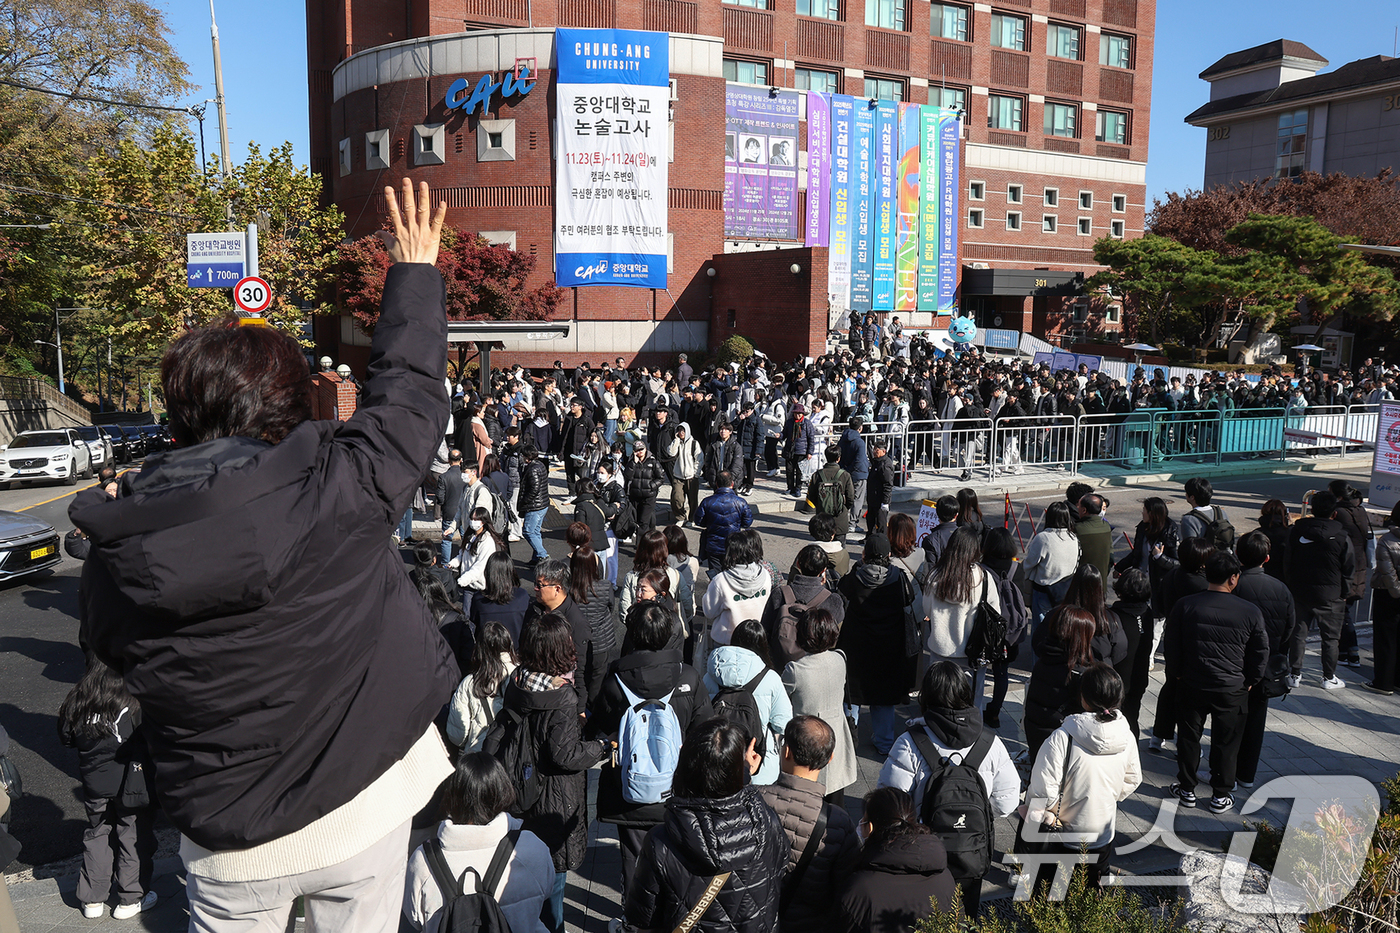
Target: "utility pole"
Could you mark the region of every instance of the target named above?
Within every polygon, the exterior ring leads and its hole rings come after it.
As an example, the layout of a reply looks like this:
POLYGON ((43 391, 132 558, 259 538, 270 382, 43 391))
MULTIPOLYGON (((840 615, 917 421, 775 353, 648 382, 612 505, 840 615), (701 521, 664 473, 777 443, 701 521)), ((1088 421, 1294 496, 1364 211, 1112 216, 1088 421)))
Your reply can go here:
POLYGON ((221 137, 221 176, 225 181, 229 177, 231 161, 225 98, 222 74, 219 35, 215 17, 213 0, 210 0, 211 22, 211 34, 215 77, 216 105, 221 137))

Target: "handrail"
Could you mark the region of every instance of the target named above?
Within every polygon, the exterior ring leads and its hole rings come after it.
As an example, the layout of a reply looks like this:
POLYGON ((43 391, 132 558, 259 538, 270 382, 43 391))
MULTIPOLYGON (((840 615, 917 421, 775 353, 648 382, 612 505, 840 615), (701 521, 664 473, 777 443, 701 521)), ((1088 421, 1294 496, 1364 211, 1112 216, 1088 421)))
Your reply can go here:
POLYGON ((11 400, 32 400, 45 402, 84 424, 91 424, 91 413, 84 407, 61 393, 55 388, 42 380, 22 377, 0 376, 0 399, 11 400))

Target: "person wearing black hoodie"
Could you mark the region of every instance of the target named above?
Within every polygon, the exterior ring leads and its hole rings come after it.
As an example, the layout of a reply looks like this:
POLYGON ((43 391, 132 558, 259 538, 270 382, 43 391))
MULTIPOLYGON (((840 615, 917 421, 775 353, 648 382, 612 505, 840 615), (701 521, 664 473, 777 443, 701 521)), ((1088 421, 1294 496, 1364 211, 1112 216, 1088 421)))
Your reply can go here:
MULTIPOLYGON (((634 604, 627 616, 627 636, 634 650, 611 664, 588 723, 588 734, 618 740, 617 732, 627 711, 640 701, 667 698, 683 733, 688 734, 713 716, 711 701, 698 672, 682 662, 682 650, 667 648, 676 627, 672 614, 658 602, 644 601, 634 604)), ((616 825, 622 857, 622 889, 625 901, 643 844, 650 831, 664 820, 665 803, 630 803, 623 795, 624 766, 615 761, 603 767, 598 785, 597 812, 599 821, 616 825)))
POLYGON ((1322 687, 1329 690, 1344 687, 1345 683, 1336 675, 1345 610, 1345 598, 1350 589, 1358 560, 1349 533, 1336 519, 1337 497, 1325 489, 1311 498, 1311 514, 1292 525, 1283 558, 1285 579, 1294 595, 1297 619, 1290 637, 1291 688, 1300 686, 1307 638, 1311 628, 1316 625, 1321 635, 1322 687))
MULTIPOLYGON (((1204 574, 1205 563, 1215 552, 1215 547, 1207 538, 1191 537, 1181 542, 1178 550, 1179 562, 1163 579, 1161 598, 1165 618, 1170 618, 1171 610, 1182 597, 1205 591, 1208 586, 1204 574)), ((1177 713, 1176 684, 1168 678, 1163 683, 1158 695, 1155 711, 1153 728, 1148 750, 1156 755, 1164 752, 1164 743, 1175 738, 1177 730, 1177 713)), ((1165 639, 1165 621, 1162 635, 1165 639)))
MULTIPOLYGON (((1269 642, 1270 658, 1286 649, 1286 639, 1296 622, 1296 610, 1292 594, 1287 585, 1267 572, 1267 564, 1271 562, 1271 541, 1266 532, 1257 530, 1242 537, 1236 544, 1236 552, 1243 569, 1233 594, 1254 604, 1263 614, 1269 642)), ((1246 720, 1238 758, 1236 783, 1246 789, 1253 787, 1265 732, 1269 698, 1258 683, 1249 690, 1246 720)))
POLYGON ((884 757, 896 739, 894 707, 908 701, 908 685, 913 681, 915 658, 918 652, 913 614, 906 611, 916 598, 914 587, 903 570, 890 566, 890 541, 880 532, 866 536, 862 561, 840 581, 839 592, 848 600, 839 645, 848 658, 852 702, 869 704, 872 723, 872 740, 876 753, 884 757))

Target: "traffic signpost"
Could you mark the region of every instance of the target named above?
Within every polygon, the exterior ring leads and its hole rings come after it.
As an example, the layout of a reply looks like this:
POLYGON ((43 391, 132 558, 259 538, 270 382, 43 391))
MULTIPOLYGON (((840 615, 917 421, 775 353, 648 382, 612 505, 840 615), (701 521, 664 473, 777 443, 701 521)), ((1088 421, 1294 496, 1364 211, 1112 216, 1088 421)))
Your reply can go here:
POLYGON ((272 299, 272 292, 268 282, 257 276, 247 276, 238 281, 234 288, 234 298, 236 306, 239 310, 248 314, 260 314, 270 306, 272 299))
POLYGON ((192 288, 230 288, 245 277, 246 243, 245 233, 239 232, 187 235, 187 285, 192 288))

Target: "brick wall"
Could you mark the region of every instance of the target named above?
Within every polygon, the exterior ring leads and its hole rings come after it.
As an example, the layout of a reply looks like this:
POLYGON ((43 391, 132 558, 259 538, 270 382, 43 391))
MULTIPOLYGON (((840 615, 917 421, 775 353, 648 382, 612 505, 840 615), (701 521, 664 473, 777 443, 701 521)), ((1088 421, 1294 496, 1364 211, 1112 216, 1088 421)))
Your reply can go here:
POLYGON ((320 372, 312 375, 312 416, 316 419, 347 421, 356 409, 356 387, 354 383, 342 379, 333 372, 320 372))
POLYGON ((826 286, 827 276, 827 249, 819 248, 727 254, 714 256, 709 264, 717 273, 710 281, 712 290, 709 336, 712 351, 734 333, 744 337, 758 349, 779 361, 804 356, 816 356, 824 352, 827 332, 826 286), (800 270, 795 275, 790 268, 796 263, 800 270))

